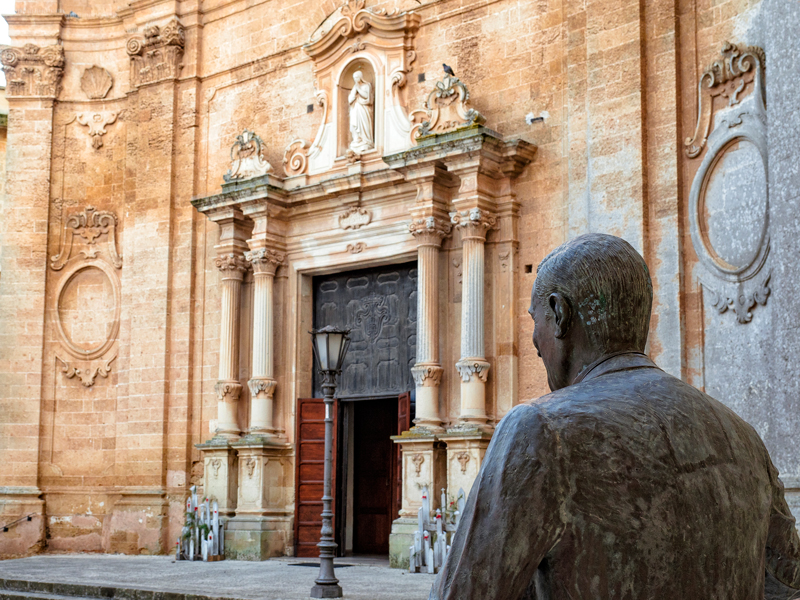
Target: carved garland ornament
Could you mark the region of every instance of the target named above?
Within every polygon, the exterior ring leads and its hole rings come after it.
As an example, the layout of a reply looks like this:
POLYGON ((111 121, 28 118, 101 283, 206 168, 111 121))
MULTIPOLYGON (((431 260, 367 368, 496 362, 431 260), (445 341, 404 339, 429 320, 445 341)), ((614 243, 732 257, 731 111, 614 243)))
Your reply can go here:
POLYGON ((62 45, 53 45, 42 48, 33 44, 27 44, 21 48, 2 46, 0 53, 0 60, 4 72, 6 76, 7 86, 6 92, 9 97, 45 97, 54 98, 58 96, 61 88, 60 83, 63 75, 64 57, 64 51, 62 45))
POLYGON ((370 211, 361 207, 350 207, 348 210, 338 216, 338 224, 341 229, 346 230, 357 230, 364 226, 368 225, 371 221, 372 215, 370 211))
POLYGON ((136 37, 130 38, 127 43, 127 51, 131 59, 131 85, 135 88, 148 83, 177 78, 182 67, 181 63, 184 51, 185 37, 185 30, 177 18, 173 18, 162 28, 153 24, 144 28, 144 39, 136 37))
POLYGON ((411 131, 412 140, 430 135, 446 133, 469 127, 483 125, 486 120, 479 112, 466 106, 469 96, 469 92, 465 84, 455 76, 447 75, 442 79, 436 82, 425 103, 425 109, 412 112, 411 119, 414 124, 411 131))

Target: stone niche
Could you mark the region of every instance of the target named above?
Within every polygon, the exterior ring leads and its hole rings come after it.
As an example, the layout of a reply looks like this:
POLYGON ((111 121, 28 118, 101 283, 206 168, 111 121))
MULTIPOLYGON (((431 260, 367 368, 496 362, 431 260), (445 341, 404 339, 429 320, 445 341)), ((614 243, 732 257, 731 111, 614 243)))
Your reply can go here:
POLYGON ((375 160, 379 162, 381 156, 406 150, 413 145, 412 124, 408 116, 404 94, 406 79, 416 58, 413 42, 421 19, 416 13, 366 8, 364 0, 349 0, 325 19, 302 49, 312 58, 317 91, 316 96, 322 115, 316 138, 310 144, 305 140, 293 140, 286 149, 284 157, 284 170, 287 176, 312 175, 346 167, 354 162, 375 160), (372 143, 361 149, 351 147, 349 97, 355 84, 353 76, 358 70, 372 93, 368 109, 371 114, 372 143))

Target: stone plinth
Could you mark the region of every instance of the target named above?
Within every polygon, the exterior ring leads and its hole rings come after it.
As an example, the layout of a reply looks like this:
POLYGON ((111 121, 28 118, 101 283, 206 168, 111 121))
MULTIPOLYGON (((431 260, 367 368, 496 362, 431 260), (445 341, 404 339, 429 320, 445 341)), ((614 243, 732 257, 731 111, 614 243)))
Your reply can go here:
POLYGON ((292 482, 292 463, 291 458, 293 450, 291 445, 271 442, 269 437, 248 436, 230 444, 238 455, 238 492, 235 516, 227 523, 226 540, 226 557, 239 560, 264 560, 271 557, 284 555, 293 545, 292 536, 293 493, 292 482))
POLYGON ((456 501, 459 489, 463 489, 466 499, 479 472, 492 435, 476 427, 458 427, 449 430, 440 436, 447 445, 447 481, 448 501, 456 501))
POLYGON ((222 438, 213 438, 205 443, 196 445, 203 455, 204 467, 204 495, 210 499, 218 501, 219 513, 220 517, 233 517, 237 506, 238 472, 238 458, 235 451, 231 446, 229 440, 222 438))

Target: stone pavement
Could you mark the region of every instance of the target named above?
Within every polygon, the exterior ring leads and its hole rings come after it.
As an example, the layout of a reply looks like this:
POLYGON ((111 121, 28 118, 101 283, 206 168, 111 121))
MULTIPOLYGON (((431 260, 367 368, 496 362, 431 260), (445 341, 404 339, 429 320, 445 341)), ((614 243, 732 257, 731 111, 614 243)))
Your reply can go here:
MULTIPOLYGON (((225 561, 209 563, 181 561, 176 563, 171 557, 85 554, 46 554, 26 558, 0 561, 0 600, 27 598, 57 599, 66 598, 124 598, 142 600, 181 600, 212 598, 232 598, 254 600, 307 600, 319 567, 295 565, 319 564, 315 559, 275 559, 263 562, 225 561)), ((337 558, 337 575, 343 588, 345 600, 426 600, 434 579, 434 575, 414 574, 388 567, 388 560, 337 558)))

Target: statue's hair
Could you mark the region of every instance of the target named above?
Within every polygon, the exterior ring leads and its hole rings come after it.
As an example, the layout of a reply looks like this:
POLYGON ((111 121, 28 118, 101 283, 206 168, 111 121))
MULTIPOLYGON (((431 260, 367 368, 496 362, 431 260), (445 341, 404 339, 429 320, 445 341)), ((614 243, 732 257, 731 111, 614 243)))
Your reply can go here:
POLYGON ((588 233, 577 237, 553 250, 538 266, 534 293, 546 311, 551 314, 548 299, 552 293, 560 293, 570 305, 576 318, 582 322, 591 341, 604 351, 630 349, 643 352, 647 341, 653 296, 652 284, 648 268, 642 256, 625 240, 608 234, 588 233))

